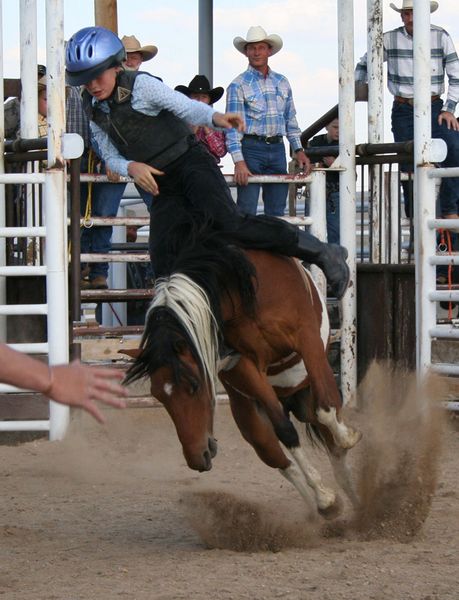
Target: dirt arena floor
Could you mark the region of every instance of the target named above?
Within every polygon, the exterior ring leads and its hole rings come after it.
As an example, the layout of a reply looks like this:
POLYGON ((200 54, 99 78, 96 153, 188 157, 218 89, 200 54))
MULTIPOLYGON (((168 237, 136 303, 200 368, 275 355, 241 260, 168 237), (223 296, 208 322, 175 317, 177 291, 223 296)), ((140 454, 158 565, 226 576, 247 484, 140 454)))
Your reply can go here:
MULTIPOLYGON (((295 490, 276 472, 263 465, 241 437, 232 420, 228 404, 218 407, 215 426, 220 449, 209 474, 194 473, 186 467, 172 423, 162 408, 107 411, 108 423, 102 428, 81 413, 75 415, 67 439, 52 443, 42 439, 14 446, 0 445, 1 500, 0 505, 0 598, 11 600, 152 600, 198 599, 385 600, 446 600, 458 599, 459 513, 459 428, 452 418, 442 422, 439 409, 418 408, 423 404, 407 383, 389 373, 374 370, 362 390, 366 402, 362 410, 349 410, 346 419, 361 428, 365 437, 349 456, 363 506, 355 516, 346 500, 342 516, 329 523, 312 514, 295 490)), ((333 486, 326 455, 311 449, 312 459, 333 486)))

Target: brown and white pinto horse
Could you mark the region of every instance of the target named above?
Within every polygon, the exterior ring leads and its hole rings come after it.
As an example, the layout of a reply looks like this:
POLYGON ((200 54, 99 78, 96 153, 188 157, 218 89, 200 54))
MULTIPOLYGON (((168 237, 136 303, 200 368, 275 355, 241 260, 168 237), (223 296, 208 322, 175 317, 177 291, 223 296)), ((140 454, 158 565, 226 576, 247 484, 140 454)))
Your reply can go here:
POLYGON ((306 423, 307 432, 328 449, 336 479, 353 503, 357 503, 346 464, 346 452, 360 440, 360 434, 344 424, 340 418, 342 401, 326 354, 329 336, 329 325, 326 306, 309 274, 296 259, 256 250, 241 250, 233 246, 215 243, 215 237, 210 246, 199 244, 181 253, 170 276, 157 282, 154 298, 147 314, 145 332, 136 359, 127 374, 127 382, 149 375, 152 395, 164 404, 173 421, 189 467, 199 471, 209 470, 217 450, 213 429, 217 374, 229 396, 232 413, 243 436, 253 447, 262 461, 282 473, 309 503, 312 499, 319 512, 327 516, 336 514, 339 503, 334 491, 325 487, 318 472, 310 463, 289 414, 306 423))

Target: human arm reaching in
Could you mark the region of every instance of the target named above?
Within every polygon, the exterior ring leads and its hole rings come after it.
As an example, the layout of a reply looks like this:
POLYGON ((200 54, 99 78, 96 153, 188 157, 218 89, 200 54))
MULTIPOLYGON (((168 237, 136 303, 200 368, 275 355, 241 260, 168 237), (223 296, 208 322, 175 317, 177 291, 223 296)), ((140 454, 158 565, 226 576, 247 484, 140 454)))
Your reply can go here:
POLYGON ((120 372, 110 369, 82 365, 78 360, 68 364, 49 366, 45 363, 9 348, 6 344, 0 344, 0 381, 8 384, 38 392, 59 403, 84 409, 102 424, 105 420, 96 403, 98 402, 118 408, 123 408, 125 404, 122 398, 126 396, 127 392, 120 382, 123 376, 120 372))

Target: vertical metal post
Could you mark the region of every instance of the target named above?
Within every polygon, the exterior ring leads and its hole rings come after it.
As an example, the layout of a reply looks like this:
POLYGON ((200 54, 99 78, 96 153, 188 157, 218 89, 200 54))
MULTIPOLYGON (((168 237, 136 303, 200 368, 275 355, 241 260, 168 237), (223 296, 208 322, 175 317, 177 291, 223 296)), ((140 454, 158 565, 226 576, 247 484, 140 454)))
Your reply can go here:
POLYGON ((339 73, 339 107, 340 129, 339 144, 340 150, 339 165, 345 169, 340 175, 340 234, 341 244, 347 248, 349 253, 348 262, 351 272, 351 284, 342 301, 342 312, 343 316, 341 344, 341 365, 343 401, 347 404, 355 394, 357 381, 356 342, 356 191, 355 166, 355 98, 354 75, 354 11, 353 0, 338 0, 338 51, 339 73))
MULTIPOLYGON (((326 242, 326 174, 324 169, 319 170, 314 170, 311 174, 311 191, 310 214, 312 221, 310 232, 321 240, 326 242)), ((311 271, 319 289, 326 299, 326 278, 322 271, 317 267, 312 264, 311 271)))
MULTIPOLYGON (((400 206, 399 187, 398 172, 390 171, 389 180, 387 183, 387 188, 389 191, 391 202, 391 211, 389 216, 391 225, 390 252, 391 263, 396 265, 399 261, 399 254, 401 250, 401 246, 399 245, 399 237, 398 233, 401 228, 401 204, 400 206)), ((403 239, 403 235, 401 230, 400 232, 400 245, 403 239)))
MULTIPOLYGON (((44 200, 45 204, 48 325, 49 364, 68 363, 69 343, 68 316, 68 296, 67 275, 68 267, 66 177, 65 162, 62 156, 62 138, 65 128, 64 35, 64 21, 63 0, 47 0, 46 7, 47 74, 48 166, 46 174, 44 200)), ((50 440, 61 439, 65 434, 69 421, 69 408, 51 401, 50 406, 50 440)))
MULTIPOLYGON (((111 273, 113 288, 118 289, 126 289, 127 285, 127 263, 112 263, 111 273)), ((112 303, 113 309, 123 325, 127 325, 127 302, 119 302, 117 303, 112 303)), ((115 226, 113 229, 113 241, 116 243, 122 243, 126 242, 126 226, 115 226)), ((126 212, 125 208, 120 206, 118 213, 119 216, 126 217, 126 212)), ((113 324, 117 326, 119 325, 118 321, 112 311, 113 324)))
MULTIPOLYGON (((367 34, 367 43, 368 95, 368 143, 382 143, 384 135, 384 124, 383 101, 384 93, 383 60, 382 0, 367 0, 368 29, 367 34)), ((369 188, 372 192, 370 200, 372 220, 371 226, 373 231, 372 242, 372 256, 374 262, 384 261, 385 253, 385 222, 384 205, 380 208, 379 200, 382 196, 380 172, 381 165, 369 165, 369 172, 370 177, 369 188), (383 235, 379 236, 381 230, 383 235)))
MULTIPOLYGON (((37 9, 36 0, 20 0, 20 38, 21 50, 20 59, 21 87, 20 134, 22 139, 36 138, 38 134, 38 101, 37 78, 37 9)), ((26 224, 32 227, 34 212, 33 199, 34 185, 26 185, 26 224)), ((37 166, 32 163, 26 163, 27 172, 34 172, 37 166)))
POLYGON ((20 38, 21 50, 20 61, 21 83, 21 113, 20 134, 22 139, 32 138, 36 138, 38 134, 37 118, 38 112, 37 75, 37 13, 36 0, 20 0, 20 38))
POLYGON ((414 160, 415 166, 414 189, 414 225, 416 294, 416 336, 417 344, 416 361, 418 378, 422 379, 431 366, 431 342, 428 330, 436 326, 436 304, 428 298, 428 292, 435 288, 435 267, 428 263, 426 252, 431 253, 435 246, 435 230, 430 230, 427 224, 429 218, 433 218, 435 214, 435 180, 428 177, 429 171, 433 168, 429 161, 429 155, 431 140, 431 67, 430 4, 429 0, 419 0, 414 4, 413 19, 414 32, 413 39, 414 77, 414 160))
POLYGON ((212 88, 213 85, 213 0, 199 0, 199 74, 204 75, 207 77, 212 88))

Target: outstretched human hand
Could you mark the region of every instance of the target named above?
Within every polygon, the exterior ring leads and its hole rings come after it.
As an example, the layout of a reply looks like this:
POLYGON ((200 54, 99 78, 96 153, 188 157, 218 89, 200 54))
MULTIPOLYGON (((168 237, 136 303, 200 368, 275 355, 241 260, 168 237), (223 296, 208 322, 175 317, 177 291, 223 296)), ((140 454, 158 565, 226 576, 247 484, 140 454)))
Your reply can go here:
POLYGON ((154 196, 159 195, 159 187, 153 175, 164 175, 163 172, 149 165, 139 162, 133 161, 128 163, 128 174, 133 178, 135 183, 154 196))
POLYGON ((112 369, 82 365, 78 360, 68 364, 49 367, 50 383, 48 387, 43 393, 48 397, 57 402, 70 406, 83 408, 102 424, 106 420, 95 403, 98 402, 118 408, 125 408, 125 403, 122 399, 127 396, 127 390, 121 385, 120 381, 123 377, 123 373, 112 369))
POLYGON ((212 119, 215 126, 228 129, 232 128, 236 128, 240 132, 245 131, 245 123, 242 117, 237 113, 221 113, 215 112, 212 119))

